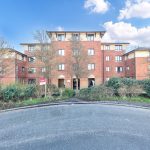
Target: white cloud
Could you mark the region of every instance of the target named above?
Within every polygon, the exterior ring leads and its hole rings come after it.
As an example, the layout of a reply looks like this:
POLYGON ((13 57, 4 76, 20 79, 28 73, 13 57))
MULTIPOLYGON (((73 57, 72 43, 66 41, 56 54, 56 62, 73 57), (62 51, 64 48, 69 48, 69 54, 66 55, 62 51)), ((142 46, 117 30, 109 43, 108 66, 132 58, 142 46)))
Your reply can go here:
POLYGON ((60 31, 64 31, 64 28, 60 26, 59 26, 55 28, 57 29, 55 30, 60 31))
POLYGON ((145 46, 150 46, 150 26, 145 27, 141 28, 137 28, 131 24, 129 23, 122 22, 114 23, 111 20, 110 22, 106 22, 104 25, 105 30, 107 31, 103 38, 103 42, 129 42, 132 44, 130 45, 145 46))
POLYGON ((95 13, 104 13, 108 11, 110 4, 107 0, 85 0, 84 7, 86 9, 90 10, 90 12, 95 13))
POLYGON ((150 0, 126 0, 125 6, 124 8, 120 10, 120 14, 118 18, 119 20, 124 19, 137 18, 141 18, 145 19, 146 18, 150 18, 150 0))

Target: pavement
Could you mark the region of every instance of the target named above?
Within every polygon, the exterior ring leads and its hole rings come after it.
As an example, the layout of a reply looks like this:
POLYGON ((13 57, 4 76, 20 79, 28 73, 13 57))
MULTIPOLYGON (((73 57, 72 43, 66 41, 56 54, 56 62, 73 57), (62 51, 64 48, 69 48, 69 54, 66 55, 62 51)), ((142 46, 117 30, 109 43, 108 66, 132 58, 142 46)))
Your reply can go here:
POLYGON ((80 104, 78 101, 78 104, 71 103, 69 104, 54 105, 41 107, 36 107, 28 109, 20 109, 12 111, 8 111, 0 113, 0 150, 150 150, 150 110, 141 108, 114 105, 87 103, 89 104, 80 104))

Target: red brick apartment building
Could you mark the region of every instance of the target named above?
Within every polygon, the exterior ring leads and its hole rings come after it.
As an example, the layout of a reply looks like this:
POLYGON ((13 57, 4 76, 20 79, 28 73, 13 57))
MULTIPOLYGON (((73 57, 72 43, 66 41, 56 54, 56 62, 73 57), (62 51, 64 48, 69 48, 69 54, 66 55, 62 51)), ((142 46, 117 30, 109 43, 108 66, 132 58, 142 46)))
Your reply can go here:
MULTIPOLYGON (((98 85, 108 80, 113 77, 127 77, 131 78, 142 79, 149 78, 150 67, 149 63, 150 61, 149 56, 150 58, 150 49, 139 48, 127 53, 126 54, 127 47, 130 43, 101 43, 102 38, 105 33, 104 31, 89 31, 85 32, 77 31, 47 31, 49 38, 55 43, 56 47, 56 51, 58 52, 57 59, 57 66, 55 70, 53 71, 53 75, 51 79, 51 83, 59 87, 63 87, 65 84, 65 87, 74 88, 74 79, 77 78, 73 75, 68 74, 68 65, 65 61, 71 58, 71 54, 70 39, 75 36, 77 41, 78 39, 83 46, 86 53, 89 59, 86 67, 87 71, 86 75, 80 78, 79 83, 80 88, 84 88, 88 87, 92 85, 98 85)), ((32 52, 39 46, 39 43, 22 43, 23 48, 25 54, 15 51, 14 63, 13 74, 9 77, 12 81, 7 83, 19 81, 23 83, 39 83, 39 78, 42 76, 37 73, 39 69, 37 66, 38 61, 32 52)), ((3 80, 5 81, 8 79, 4 75, 3 80)))
POLYGON ((13 49, 6 49, 4 50, 5 49, 1 50, 0 57, 0 84, 12 84, 18 82, 22 83, 26 83, 27 81, 27 55, 24 54, 13 49))

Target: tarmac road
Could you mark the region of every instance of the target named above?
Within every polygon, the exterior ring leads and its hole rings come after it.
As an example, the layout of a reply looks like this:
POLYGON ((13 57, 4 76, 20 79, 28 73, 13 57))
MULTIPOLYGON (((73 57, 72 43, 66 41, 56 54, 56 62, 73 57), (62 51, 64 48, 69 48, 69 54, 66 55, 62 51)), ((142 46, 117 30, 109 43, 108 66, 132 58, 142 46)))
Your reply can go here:
POLYGON ((49 106, 38 108, 32 108, 28 109, 5 112, 0 113, 0 150, 150 150, 150 110, 148 109, 120 106, 111 105, 95 104, 79 104, 69 105, 65 104, 67 105, 49 106))

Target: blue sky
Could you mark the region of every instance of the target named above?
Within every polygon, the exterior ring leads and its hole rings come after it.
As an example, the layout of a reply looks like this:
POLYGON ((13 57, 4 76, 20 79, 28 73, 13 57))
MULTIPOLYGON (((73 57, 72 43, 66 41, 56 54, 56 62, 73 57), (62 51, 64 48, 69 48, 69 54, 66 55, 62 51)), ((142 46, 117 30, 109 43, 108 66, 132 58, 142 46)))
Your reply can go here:
POLYGON ((21 50, 19 44, 23 42, 33 42, 33 32, 40 29, 49 30, 56 30, 60 27, 65 30, 108 30, 108 34, 106 36, 104 40, 109 41, 128 41, 135 45, 139 44, 142 45, 148 45, 149 38, 147 34, 150 33, 150 12, 149 12, 150 0, 0 0, 0 11, 1 9, 0 18, 0 37, 4 37, 16 49, 21 50), (142 11, 138 10, 142 7, 142 11), (142 40, 139 39, 142 35, 142 40), (139 15, 143 13, 143 16, 139 15), (121 9, 123 11, 121 14, 121 9))

